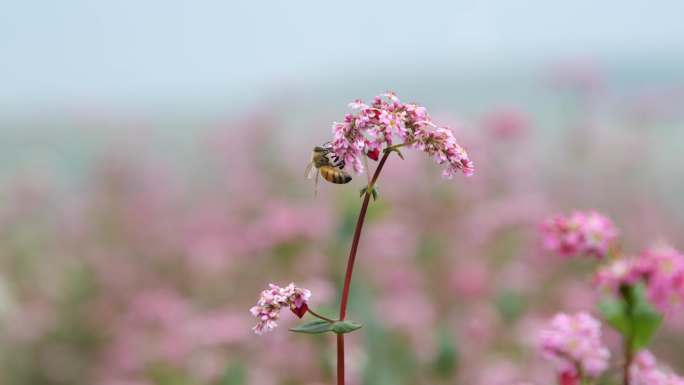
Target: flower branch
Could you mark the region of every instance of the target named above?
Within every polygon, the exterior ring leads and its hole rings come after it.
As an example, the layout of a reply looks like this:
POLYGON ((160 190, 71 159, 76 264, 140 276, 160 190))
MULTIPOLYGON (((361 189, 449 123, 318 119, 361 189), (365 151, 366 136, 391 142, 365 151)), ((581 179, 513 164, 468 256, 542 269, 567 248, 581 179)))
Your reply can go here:
POLYGON ((359 329, 361 324, 346 320, 351 284, 358 248, 371 196, 375 201, 378 195, 376 185, 380 175, 390 155, 394 152, 402 159, 404 158, 400 148, 409 147, 422 151, 434 159, 437 164, 446 166, 443 172, 444 178, 452 178, 458 171, 470 177, 474 172, 474 166, 464 148, 458 144, 451 130, 433 123, 425 108, 414 103, 401 103, 394 93, 389 92, 376 97, 370 105, 358 100, 349 105, 356 113, 346 115, 343 122, 333 124, 334 139, 330 143, 330 149, 343 166, 348 165, 357 173, 363 172, 368 158, 379 162, 365 188, 360 191, 363 199, 354 232, 347 262, 340 302, 339 319, 335 320, 322 316, 309 308, 306 302, 310 294, 306 296, 305 300, 290 298, 289 293, 280 293, 281 289, 273 285, 275 293, 265 291, 256 307, 252 309, 252 314, 259 320, 255 330, 258 334, 274 328, 281 306, 288 306, 300 318, 307 311, 319 319, 294 327, 292 331, 311 334, 330 332, 337 333, 337 385, 345 385, 345 334, 359 329), (403 141, 399 144, 393 144, 394 137, 398 137, 403 141))

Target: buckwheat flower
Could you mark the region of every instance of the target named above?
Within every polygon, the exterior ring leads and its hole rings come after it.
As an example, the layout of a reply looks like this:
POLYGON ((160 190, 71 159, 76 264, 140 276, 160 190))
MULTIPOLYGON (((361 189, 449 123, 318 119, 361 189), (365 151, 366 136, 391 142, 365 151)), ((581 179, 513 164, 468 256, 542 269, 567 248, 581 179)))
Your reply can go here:
POLYGON ((617 236, 618 232, 613 223, 610 219, 594 211, 586 212, 575 211, 570 216, 558 216, 552 217, 543 222, 540 229, 544 238, 543 242, 546 249, 554 251, 563 256, 569 257, 580 255, 590 255, 601 259, 605 256, 610 246, 617 236))
POLYGON ((437 127, 434 131, 420 130, 416 133, 416 142, 414 146, 432 156, 437 164, 447 164, 447 168, 443 172, 443 177, 450 179, 459 171, 463 173, 467 176, 471 176, 474 172, 474 166, 464 148, 459 145, 453 135, 452 131, 446 128, 437 127))
POLYGON ((287 297, 287 301, 289 305, 292 312, 300 318, 308 311, 308 307, 307 303, 311 296, 311 292, 309 290, 297 287, 291 282, 288 286, 282 289, 282 294, 287 297))
POLYGON ((666 245, 659 245, 646 250, 638 256, 634 257, 617 259, 598 269, 595 278, 595 284, 599 289, 617 294, 620 287, 624 285, 633 285, 641 282, 645 285, 647 298, 662 312, 667 313, 680 306, 684 305, 684 256, 675 249, 666 245))
POLYGON ((363 164, 361 158, 363 150, 365 146, 365 138, 360 130, 356 129, 353 115, 349 114, 345 116, 344 122, 339 123, 337 122, 333 124, 333 129, 334 137, 331 144, 334 152, 347 164, 351 165, 355 172, 359 173, 363 172, 363 164))
POLYGON ((443 176, 449 179, 459 171, 467 176, 472 175, 474 170, 473 162, 469 158, 466 150, 457 143, 451 130, 437 126, 433 123, 425 108, 414 103, 402 103, 394 93, 389 92, 375 97, 369 105, 358 99, 348 105, 355 113, 346 115, 343 122, 334 122, 332 129, 334 137, 331 143, 332 150, 358 173, 363 172, 363 157, 367 156, 376 161, 381 150, 394 144, 395 137, 399 137, 402 141, 424 151, 433 157, 438 164, 447 164, 443 176))
POLYGON ((666 313, 684 304, 684 256, 671 246, 665 245, 658 245, 647 250, 640 255, 639 260, 639 266, 646 282, 647 292, 649 299, 658 309, 666 313))
POLYGON ((540 347, 544 356, 555 363, 559 374, 565 373, 569 376, 580 374, 594 378, 598 376, 607 368, 610 355, 609 350, 601 341, 601 325, 599 321, 587 313, 581 312, 574 315, 560 313, 554 316, 548 329, 542 330, 540 337, 540 347))
POLYGON ((600 289, 605 292, 617 294, 621 286, 635 284, 643 278, 645 271, 637 259, 632 257, 625 257, 614 260, 607 264, 600 267, 597 271, 594 278, 594 284, 600 289))
POLYGON ((501 107, 489 112, 483 119, 483 126, 495 138, 503 140, 519 139, 528 131, 531 125, 529 117, 521 110, 513 107, 501 107))
POLYGON ((308 307, 307 303, 311 295, 309 290, 298 287, 291 283, 283 288, 273 284, 269 284, 269 288, 261 292, 260 297, 256 305, 250 309, 251 314, 257 319, 257 323, 253 328, 254 332, 259 335, 272 330, 276 327, 280 314, 281 308, 288 308, 296 315, 300 318, 308 311, 308 307))
POLYGON ((629 369, 631 384, 636 385, 684 385, 684 378, 683 378, 672 372, 658 366, 655 358, 648 350, 643 350, 636 355, 632 364, 629 369))

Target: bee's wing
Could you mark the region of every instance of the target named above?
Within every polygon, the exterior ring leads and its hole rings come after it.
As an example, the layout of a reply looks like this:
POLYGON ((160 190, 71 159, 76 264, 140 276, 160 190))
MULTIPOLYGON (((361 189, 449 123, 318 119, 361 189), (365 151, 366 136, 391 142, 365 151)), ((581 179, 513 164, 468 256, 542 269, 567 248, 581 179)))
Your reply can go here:
POLYGON ((314 167, 314 163, 312 162, 310 162, 307 166, 305 172, 305 177, 308 179, 312 179, 318 170, 314 167))

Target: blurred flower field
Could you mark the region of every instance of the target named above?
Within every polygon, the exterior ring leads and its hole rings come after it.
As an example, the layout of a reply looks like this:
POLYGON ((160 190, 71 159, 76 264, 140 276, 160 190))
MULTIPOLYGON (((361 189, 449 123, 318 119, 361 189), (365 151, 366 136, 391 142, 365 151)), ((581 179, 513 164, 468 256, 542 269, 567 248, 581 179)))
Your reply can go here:
MULTIPOLYGON (((322 184, 315 199, 313 183, 302 176, 312 148, 330 137, 332 123, 347 111, 342 106, 303 109, 272 101, 215 121, 176 122, 176 137, 142 121, 114 122, 86 118, 59 143, 112 126, 99 144, 59 146, 78 166, 53 166, 48 160, 19 163, 3 172, 0 194, 0 384, 175 385, 321 385, 335 382, 334 340, 325 336, 312 337, 286 332, 299 321, 291 314, 283 314, 277 331, 256 337, 250 309, 269 282, 284 286, 293 281, 312 292, 308 303, 325 314, 335 314, 365 174, 358 175, 347 185, 322 184)), ((405 152, 405 160, 392 156, 378 186, 379 199, 371 205, 360 245, 348 313, 365 326, 347 337, 347 383, 375 385, 418 384, 504 385, 557 383, 557 372, 540 347, 540 332, 557 312, 599 314, 595 304, 602 293, 592 278, 598 263, 592 257, 564 258, 549 250, 540 227, 549 216, 596 210, 612 219, 624 251, 635 255, 662 243, 684 251, 684 170, 681 156, 684 91, 671 89, 622 92, 597 72, 581 67, 558 67, 549 81, 547 106, 518 106, 515 100, 485 104, 475 111, 462 112, 457 100, 446 97, 430 112, 448 124, 475 164, 475 176, 441 180, 441 169, 422 153, 405 152)), ((649 351, 661 362, 684 375, 684 307, 671 306, 649 351)), ((604 324, 602 340, 611 351, 620 351, 620 336, 604 324)), ((596 383, 617 384, 617 379, 605 376, 596 383)))

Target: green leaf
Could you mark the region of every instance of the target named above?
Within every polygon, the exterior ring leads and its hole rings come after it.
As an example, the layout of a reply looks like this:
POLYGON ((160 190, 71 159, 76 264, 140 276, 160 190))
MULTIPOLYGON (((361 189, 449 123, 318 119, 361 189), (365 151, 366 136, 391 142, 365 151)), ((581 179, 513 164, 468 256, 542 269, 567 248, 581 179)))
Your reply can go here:
POLYGON ((399 157, 403 160, 404 160, 404 157, 398 147, 396 147, 392 146, 387 148, 383 151, 386 152, 390 153, 392 152, 396 152, 399 157))
POLYGON ((643 285, 623 286, 620 290, 621 298, 617 299, 605 299, 598 303, 599 310, 607 323, 620 332, 630 341, 631 347, 635 351, 647 346, 658 329, 662 321, 662 315, 651 305, 646 297, 643 285))
POLYGON ((362 326, 362 324, 351 321, 346 320, 344 321, 337 321, 331 325, 332 331, 338 334, 345 334, 360 329, 362 326))
POLYGON ((455 372, 458 366, 459 354, 456 346, 453 342, 453 339, 448 330, 443 327, 437 332, 438 342, 438 350, 433 362, 433 366, 435 371, 438 376, 444 379, 450 378, 455 372))
POLYGON ((392 151, 395 151, 399 157, 403 160, 404 160, 404 156, 403 155, 399 149, 395 149, 392 151))
POLYGON ((319 334, 327 332, 332 331, 332 325, 329 321, 321 320, 317 319, 297 326, 290 329, 290 331, 301 333, 312 334, 319 334))
POLYGON ((632 312, 632 329, 633 333, 632 338, 632 348, 637 350, 647 345, 651 340, 653 336, 660 326, 662 319, 662 315, 655 310, 647 300, 644 295, 642 290, 639 290, 635 297, 637 299, 633 305, 632 312))
POLYGON ((605 298, 598 303, 598 307, 599 311, 608 324, 624 335, 631 333, 631 321, 626 311, 627 307, 625 301, 621 299, 619 300, 611 298, 605 298))
MULTIPOLYGON (((376 188, 377 187, 373 186, 370 191, 371 191, 371 196, 372 196, 374 201, 377 200, 378 193, 376 188)), ((360 197, 363 197, 366 193, 368 190, 368 185, 360 190, 360 197)))
POLYGON ((525 301, 521 295, 515 292, 508 290, 506 290, 501 292, 496 300, 496 306, 503 319, 509 322, 516 320, 524 311, 525 301))

